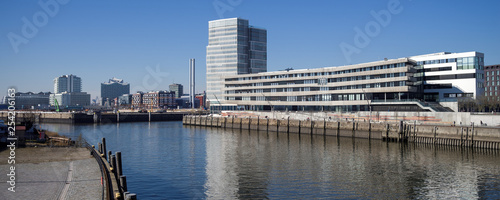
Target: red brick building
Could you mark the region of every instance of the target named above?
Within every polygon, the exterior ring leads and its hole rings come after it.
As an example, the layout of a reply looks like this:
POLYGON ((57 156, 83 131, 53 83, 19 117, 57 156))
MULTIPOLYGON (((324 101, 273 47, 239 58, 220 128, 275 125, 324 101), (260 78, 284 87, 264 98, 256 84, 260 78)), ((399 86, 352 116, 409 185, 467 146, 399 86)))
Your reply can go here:
POLYGON ((492 100, 500 100, 499 96, 500 92, 500 64, 496 65, 484 66, 485 78, 485 96, 492 100))

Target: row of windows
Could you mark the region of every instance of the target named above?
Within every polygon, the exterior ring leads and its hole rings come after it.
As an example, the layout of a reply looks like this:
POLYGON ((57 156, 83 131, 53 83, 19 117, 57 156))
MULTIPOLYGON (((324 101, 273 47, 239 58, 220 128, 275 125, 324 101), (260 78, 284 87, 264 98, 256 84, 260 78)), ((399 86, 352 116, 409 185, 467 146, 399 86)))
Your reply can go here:
POLYGON ((456 62, 456 58, 452 58, 448 59, 439 59, 435 60, 419 61, 418 60, 417 65, 423 65, 434 64, 447 63, 451 63, 456 62))
POLYGON ((486 92, 485 91, 485 96, 498 96, 498 95, 497 91, 493 92, 488 92, 490 93, 486 92))
POLYGON ((237 59, 232 59, 220 60, 216 60, 208 59, 207 57, 207 64, 211 64, 222 63, 220 64, 225 63, 235 63, 239 60, 237 59))
POLYGON ((421 71, 427 72, 431 72, 446 71, 451 71, 452 69, 452 67, 450 66, 448 66, 446 67, 429 68, 425 68, 420 70, 417 71, 419 72, 423 72, 421 71))
POLYGON ((224 32, 229 31, 233 31, 237 30, 237 27, 227 27, 229 28, 221 29, 210 29, 209 27, 209 34, 213 33, 224 32))
POLYGON ((248 42, 247 41, 239 40, 231 40, 229 41, 221 41, 209 42, 209 46, 214 45, 234 45, 236 44, 242 46, 247 46, 248 44, 248 42))
POLYGON ((278 75, 264 76, 250 77, 246 77, 236 78, 226 79, 226 81, 256 80, 263 79, 276 79, 280 78, 297 77, 321 76, 330 75, 334 75, 352 73, 367 71, 395 68, 402 67, 404 67, 408 64, 404 63, 398 63, 396 64, 384 65, 376 66, 361 68, 345 70, 336 71, 324 72, 299 73, 288 74, 278 75))
POLYGON ((238 90, 229 90, 225 91, 226 94, 230 94, 253 93, 267 93, 272 92, 270 93, 283 92, 296 92, 319 91, 326 91, 341 90, 360 89, 369 88, 373 88, 394 87, 405 86, 408 84, 404 81, 398 81, 394 82, 378 83, 352 85, 332 87, 308 87, 278 88, 260 89, 238 90))
POLYGON ((444 93, 444 98, 450 98, 465 97, 473 97, 473 93, 444 93))
POLYGON ((370 99, 376 100, 380 100, 387 99, 385 100, 397 99, 401 99, 414 98, 408 93, 399 93, 371 93, 363 94, 365 93, 343 94, 320 94, 314 95, 292 96, 255 96, 243 97, 239 96, 233 97, 225 97, 226 100, 239 101, 243 100, 244 101, 356 101, 356 100, 360 101, 370 99))
POLYGON ((211 52, 212 51, 218 51, 230 49, 235 49, 238 47, 235 45, 228 45, 226 46, 209 46, 207 47, 207 51, 211 52))
POLYGON ((483 58, 481 57, 468 57, 466 58, 458 58, 457 61, 457 70, 468 69, 478 69, 482 70, 484 66, 483 65, 483 58))
POLYGON ((456 62, 457 66, 457 70, 470 69, 481 69, 481 71, 484 67, 484 58, 482 57, 466 57, 464 58, 460 58, 442 59, 432 60, 422 61, 418 61, 417 64, 418 65, 439 64, 442 63, 451 63, 456 62))
MULTIPOLYGON (((321 78, 317 79, 297 80, 292 82, 288 81, 274 82, 256 83, 248 84, 226 84, 227 89, 228 88, 243 87, 256 86, 260 86, 279 85, 302 84, 314 84, 318 83, 320 85, 325 85, 328 83, 344 82, 351 81, 366 80, 386 78, 401 77, 407 76, 405 72, 401 72, 399 73, 380 74, 376 75, 356 76, 351 77, 333 78, 321 78)), ((240 79, 240 81, 243 80, 248 80, 248 76, 240 79)), ((279 78, 288 77, 284 75, 279 78)))
POLYGON ((427 84, 429 85, 424 85, 424 89, 447 89, 452 88, 452 84, 427 84))
POLYGON ((485 87, 485 91, 494 91, 498 90, 498 87, 496 86, 494 87, 485 87))
POLYGON ((226 19, 228 20, 210 21, 209 24, 209 28, 223 27, 230 26, 234 26, 239 25, 248 26, 248 22, 247 20, 235 19, 226 19))
MULTIPOLYGON (((491 86, 495 86, 495 82, 493 81, 489 82, 486 82, 486 85, 489 86, 490 86, 490 82, 491 84, 491 86)), ((499 86, 500 86, 500 81, 496 81, 496 85, 499 86)))
POLYGON ((231 68, 235 67, 233 68, 237 67, 237 64, 235 63, 223 63, 225 64, 213 65, 208 65, 208 68, 212 69, 221 68, 231 68))
MULTIPOLYGON (((500 76, 491 76, 491 81, 500 80, 500 76)), ((486 81, 490 81, 490 77, 486 77, 486 81)))
POLYGON ((226 29, 218 30, 211 30, 209 34, 209 38, 223 36, 232 35, 236 35, 237 33, 236 28, 231 28, 231 30, 226 29))
POLYGON ((458 79, 463 79, 472 78, 476 78, 476 74, 472 73, 468 73, 470 74, 458 74, 442 75, 430 76, 426 76, 423 78, 427 81, 432 80, 441 80, 458 79))
MULTIPOLYGON (((495 75, 495 71, 491 71, 491 74, 492 76, 495 75)), ((500 75, 500 70, 498 71, 496 71, 496 75, 500 75)), ((490 71, 487 71, 486 74, 488 76, 490 76, 490 71)))

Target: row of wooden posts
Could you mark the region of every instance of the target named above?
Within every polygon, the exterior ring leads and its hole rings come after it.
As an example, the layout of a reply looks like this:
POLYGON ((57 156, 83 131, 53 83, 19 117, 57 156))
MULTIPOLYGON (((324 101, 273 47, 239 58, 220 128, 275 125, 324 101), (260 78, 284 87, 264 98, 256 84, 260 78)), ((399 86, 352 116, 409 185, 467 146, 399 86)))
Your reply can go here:
POLYGON ((120 151, 118 151, 113 155, 111 150, 107 151, 106 155, 106 142, 105 138, 102 138, 102 142, 99 142, 97 151, 99 152, 101 158, 105 161, 107 170, 111 172, 109 180, 112 182, 112 186, 111 190, 114 196, 108 195, 111 199, 123 200, 122 199, 128 200, 132 200, 137 199, 137 194, 128 192, 126 177, 123 173, 122 168, 122 156, 120 151))
MULTIPOLYGON (((276 119, 263 118, 237 118, 233 116, 229 117, 216 117, 195 115, 184 116, 183 123, 187 125, 209 126, 214 127, 270 131, 304 134, 317 134, 337 136, 366 138, 369 139, 381 139, 387 141, 420 143, 431 144, 449 145, 465 147, 489 149, 500 149, 500 139, 496 136, 488 138, 485 134, 479 134, 474 125, 469 127, 463 126, 458 127, 454 126, 438 126, 418 125, 414 122, 413 124, 408 122, 400 121, 396 123, 380 123, 347 121, 343 122, 339 121, 332 121, 324 119, 319 121, 309 120, 304 121, 300 120, 292 120, 289 118, 280 120, 276 119), (271 120, 273 121, 271 126, 271 120)), ((482 127, 478 129, 480 133, 485 133, 495 130, 482 127)))

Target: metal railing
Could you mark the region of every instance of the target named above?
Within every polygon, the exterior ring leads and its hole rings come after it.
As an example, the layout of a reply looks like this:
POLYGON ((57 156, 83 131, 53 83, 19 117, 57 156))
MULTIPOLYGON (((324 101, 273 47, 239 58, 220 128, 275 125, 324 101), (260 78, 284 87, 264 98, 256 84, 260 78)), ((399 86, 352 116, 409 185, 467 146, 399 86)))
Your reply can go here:
POLYGON ((99 166, 101 173, 102 194, 102 200, 107 199, 108 200, 112 199, 110 195, 111 193, 112 195, 113 188, 110 177, 109 170, 103 162, 100 155, 96 150, 93 145, 91 145, 86 141, 84 141, 84 146, 89 150, 91 155, 95 158, 99 166), (106 183, 105 185, 102 181, 103 181, 107 182, 106 183), (106 194, 106 199, 105 197, 105 192, 106 194))
POLYGON ((98 143, 98 148, 96 149, 85 141, 84 142, 85 147, 89 150, 91 154, 96 160, 100 168, 101 172, 102 180, 106 180, 106 184, 103 184, 103 190, 102 199, 111 200, 123 200, 121 199, 130 200, 137 199, 136 194, 134 193, 130 193, 127 188, 126 177, 122 175, 122 171, 121 152, 117 152, 113 156, 109 150, 106 155, 106 147, 105 138, 102 138, 102 143, 98 143), (106 195, 104 195, 104 191, 106 191, 106 195))

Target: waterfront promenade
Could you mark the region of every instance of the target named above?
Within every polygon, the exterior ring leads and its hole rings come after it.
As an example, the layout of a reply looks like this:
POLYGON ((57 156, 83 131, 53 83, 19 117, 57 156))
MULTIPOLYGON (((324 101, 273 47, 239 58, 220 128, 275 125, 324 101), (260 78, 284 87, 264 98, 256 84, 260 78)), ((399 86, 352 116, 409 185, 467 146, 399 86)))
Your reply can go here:
MULTIPOLYGON (((103 187, 101 184, 101 171, 94 157, 90 155, 88 148, 60 147, 55 148, 43 147, 28 147, 24 148, 16 148, 15 169, 15 192, 7 191, 10 186, 5 180, 0 183, 0 199, 101 199, 103 194, 103 187)), ((11 165, 3 161, 0 165, 0 174, 4 174, 3 181, 9 172, 11 165)), ((8 149, 0 151, 0 157, 7 159, 10 152, 8 149)))

